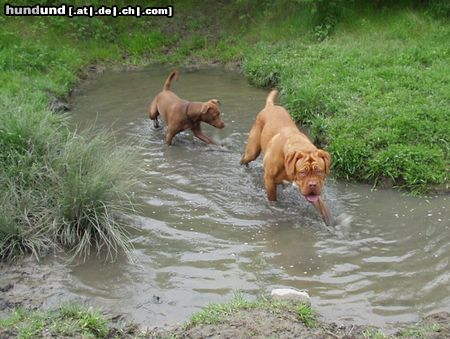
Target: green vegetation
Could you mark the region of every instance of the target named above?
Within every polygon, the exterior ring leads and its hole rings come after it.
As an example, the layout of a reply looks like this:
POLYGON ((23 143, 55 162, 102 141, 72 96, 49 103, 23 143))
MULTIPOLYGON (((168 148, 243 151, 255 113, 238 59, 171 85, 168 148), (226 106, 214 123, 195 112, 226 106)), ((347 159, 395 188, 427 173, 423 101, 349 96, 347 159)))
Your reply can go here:
POLYGON ((273 301, 263 297, 255 301, 248 301, 243 298, 242 294, 237 293, 230 302, 222 304, 211 304, 193 315, 190 320, 184 326, 185 330, 200 325, 212 325, 217 324, 224 320, 224 318, 232 316, 241 310, 256 309, 269 311, 269 312, 274 314, 295 313, 299 322, 301 322, 307 327, 312 328, 317 325, 315 313, 309 305, 291 303, 287 302, 273 301))
POLYGON ((0 320, 0 334, 6 337, 31 338, 56 337, 75 338, 73 337, 90 338, 105 338, 109 332, 108 323, 99 313, 78 305, 65 305, 55 310, 44 312, 22 310, 18 309, 7 318, 0 320))
POLYGON ((420 326, 416 326, 413 328, 404 329, 398 332, 396 337, 401 338, 419 338, 417 339, 428 338, 430 335, 430 333, 440 333, 441 331, 443 338, 446 334, 445 333, 445 329, 441 324, 437 323, 429 323, 425 324, 421 324, 420 326))
POLYGON ((38 257, 54 249, 62 248, 70 250, 73 255, 87 255, 93 249, 110 259, 120 251, 128 252, 129 245, 125 227, 118 218, 133 209, 128 194, 137 174, 135 158, 130 147, 118 146, 110 133, 98 131, 79 133, 73 131, 68 115, 50 112, 49 104, 52 98, 66 95, 71 87, 75 85, 81 70, 96 57, 99 50, 93 48, 86 54, 69 42, 71 36, 58 36, 57 31, 46 31, 45 18, 12 18, 0 17, 3 28, 0 32, 0 89, 0 259, 11 260, 22 254, 31 253, 38 257))
POLYGON ((382 178, 390 178, 395 185, 422 192, 432 185, 447 182, 450 126, 448 122, 450 83, 443 75, 449 73, 450 50, 445 41, 450 38, 450 30, 448 25, 441 26, 434 20, 424 15, 408 11, 398 11, 394 14, 386 13, 374 14, 369 17, 359 16, 352 17, 338 26, 333 36, 317 44, 313 44, 300 40, 288 43, 283 41, 274 44, 259 43, 244 61, 244 72, 249 79, 259 86, 276 86, 281 89, 282 101, 297 120, 311 126, 311 133, 316 142, 327 147, 332 154, 334 174, 342 178, 376 183, 382 178))
POLYGON ((110 259, 119 251, 128 249, 129 245, 126 239, 125 228, 119 222, 117 217, 132 210, 132 206, 127 195, 133 182, 134 158, 129 147, 116 147, 113 137, 106 132, 98 133, 93 137, 86 133, 74 133, 69 131, 66 117, 38 109, 32 104, 14 103, 8 102, 0 112, 0 151, 1 164, 0 189, 1 203, 0 256, 4 259, 13 259, 18 254, 30 252, 37 257, 51 249, 60 246, 72 250, 74 255, 88 255, 92 246, 98 251, 103 251, 110 259))
POLYGON ((376 329, 366 329, 363 333, 364 339, 387 339, 388 337, 383 334, 380 330, 376 329))
POLYGON ((138 325, 124 322, 117 323, 97 310, 75 304, 66 304, 51 310, 43 311, 35 311, 20 309, 16 309, 6 318, 0 320, 0 338, 10 337, 27 339, 36 338, 156 338, 213 337, 222 334, 220 330, 231 337, 252 337, 256 331, 259 336, 264 336, 267 332, 258 332, 263 323, 267 325, 268 337, 339 337, 377 339, 390 338, 394 339, 407 338, 447 338, 449 334, 448 318, 425 319, 414 325, 409 324, 404 328, 392 335, 385 335, 380 329, 355 325, 344 328, 321 322, 314 314, 308 305, 275 302, 265 299, 251 302, 243 300, 240 295, 236 295, 230 302, 223 304, 212 304, 194 315, 182 328, 178 326, 162 328, 154 328, 140 329, 138 325), (274 330, 280 323, 284 324, 274 330))
POLYGON ((316 315, 312 308, 310 306, 303 304, 298 304, 295 309, 296 312, 299 320, 307 327, 309 328, 313 328, 317 326, 317 322, 316 315))
MULTIPOLYGON (((394 3, 382 0, 369 4, 363 1, 323 0, 270 1, 237 0, 230 2, 212 2, 199 8, 194 2, 174 3, 175 17, 119 17, 0 17, 0 161, 0 258, 9 260, 21 253, 33 253, 37 256, 54 248, 67 247, 75 254, 87 255, 91 247, 112 254, 127 247, 126 230, 115 217, 132 209, 127 193, 136 173, 130 151, 116 145, 111 136, 74 133, 67 115, 52 113, 48 107, 52 100, 66 96, 80 78, 86 77, 86 67, 92 63, 144 65, 153 62, 179 64, 202 61, 240 64, 245 75, 255 85, 269 88, 275 86, 281 90, 281 103, 288 108, 296 120, 308 126, 314 142, 332 152, 334 175, 341 178, 375 184, 388 182, 413 192, 424 192, 433 188, 448 190, 450 81, 445 75, 450 74, 450 23, 450 7, 446 1, 402 1, 394 3)), ((135 1, 144 7, 166 5, 160 1, 135 1)), ((114 5, 114 1, 92 1, 93 6, 114 5)), ((14 5, 35 4, 25 0, 14 5)), ((80 6, 86 4, 78 0, 71 3, 80 6)))

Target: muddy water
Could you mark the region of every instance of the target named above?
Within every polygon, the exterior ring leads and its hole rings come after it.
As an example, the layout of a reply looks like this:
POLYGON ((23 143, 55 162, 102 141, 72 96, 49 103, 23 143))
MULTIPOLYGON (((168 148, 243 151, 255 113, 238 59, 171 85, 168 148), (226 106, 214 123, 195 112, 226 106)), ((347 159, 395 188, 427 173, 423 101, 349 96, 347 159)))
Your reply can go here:
POLYGON ((73 115, 79 125, 111 126, 123 138, 138 137, 142 146, 136 146, 142 156, 143 186, 137 194, 142 214, 133 218, 133 223, 140 229, 133 234, 135 264, 121 259, 112 265, 94 259, 82 264, 67 266, 62 258, 53 258, 40 265, 64 268, 67 272, 59 283, 56 291, 47 292, 46 304, 76 297, 117 313, 122 313, 143 324, 158 325, 183 321, 193 312, 210 303, 229 301, 235 291, 242 291, 247 298, 270 292, 272 288, 287 286, 310 291, 313 305, 325 318, 339 322, 369 323, 385 327, 395 321, 413 321, 425 313, 440 310, 450 310, 449 269, 450 247, 450 205, 448 196, 421 198, 408 197, 392 190, 372 191, 369 186, 346 184, 328 180, 324 198, 339 223, 333 232, 328 232, 310 205, 289 185, 280 190, 278 203, 272 204, 266 200, 262 180, 262 165, 259 159, 247 169, 239 166, 239 160, 253 119, 264 103, 266 91, 251 87, 239 74, 218 68, 198 70, 182 70, 179 81, 172 85, 180 97, 202 101, 212 98, 221 99, 226 127, 221 131, 205 125, 204 132, 220 143, 221 147, 207 146, 187 132, 177 135, 171 148, 164 144, 164 129, 154 129, 145 112, 152 97, 160 89, 170 69, 155 67, 131 72, 108 72, 83 86, 75 97, 73 115))

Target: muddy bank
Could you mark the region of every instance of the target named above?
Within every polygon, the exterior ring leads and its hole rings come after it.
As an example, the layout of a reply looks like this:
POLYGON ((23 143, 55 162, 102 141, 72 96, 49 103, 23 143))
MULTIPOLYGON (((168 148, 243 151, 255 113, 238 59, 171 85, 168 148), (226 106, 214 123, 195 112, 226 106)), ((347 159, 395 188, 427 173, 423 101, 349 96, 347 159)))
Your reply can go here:
MULTIPOLYGON (((450 338, 450 314, 446 312, 435 313, 427 316, 417 323, 399 323, 393 324, 388 332, 375 326, 333 322, 328 321, 316 313, 316 321, 314 325, 309 327, 302 322, 295 310, 285 309, 281 311, 274 306, 273 310, 254 308, 243 308, 237 311, 225 311, 219 322, 212 324, 204 323, 194 326, 188 321, 175 325, 155 326, 155 324, 135 324, 133 320, 105 309, 101 309, 102 313, 110 324, 110 331, 107 337, 134 338, 138 336, 144 338, 285 338, 344 338, 351 339, 377 337, 375 338, 450 338)), ((95 309, 96 305, 89 304, 88 299, 68 294, 65 287, 69 282, 68 277, 71 273, 70 266, 55 262, 49 264, 36 262, 35 258, 30 257, 13 265, 0 264, 0 319, 5 319, 17 308, 40 311, 52 310, 63 304, 84 304, 95 309)), ((17 337, 19 333, 16 328, 0 327, 0 337, 17 337)), ((44 337, 49 334, 42 332, 35 337, 44 337)))
MULTIPOLYGON (((228 309, 227 304, 223 307, 218 321, 211 323, 205 319, 193 324, 192 319, 178 325, 157 327, 152 324, 144 325, 138 325, 129 320, 124 320, 122 316, 109 313, 105 310, 101 310, 109 329, 106 335, 94 335, 100 338, 240 338, 315 338, 319 339, 330 338, 364 339, 371 338, 420 338, 427 339, 450 338, 450 314, 446 312, 437 313, 427 316, 418 323, 399 323, 388 333, 370 325, 344 324, 324 321, 322 317, 316 314, 314 320, 304 321, 295 305, 284 307, 274 303, 272 308, 270 302, 262 307, 243 307, 239 309, 228 309)), ((34 269, 20 264, 15 269, 11 267, 5 267, 1 265, 0 269, 9 271, 11 275, 16 274, 16 281, 0 287, 1 296, 0 303, 1 310, 0 319, 4 319, 16 307, 37 310, 31 315, 32 319, 36 312, 41 312, 47 302, 38 298, 44 292, 32 287, 29 292, 30 297, 25 299, 14 298, 13 290, 22 288, 23 281, 30 279, 37 282, 54 281, 63 278, 64 272, 56 277, 49 275, 47 270, 37 265, 34 269)), ((59 320, 47 313, 49 317, 44 317, 46 325, 40 325, 38 330, 33 332, 33 337, 38 338, 61 337, 58 325, 59 320)), ((14 322, 2 324, 0 328, 0 338, 14 338, 23 335, 21 329, 26 327, 28 319, 23 319, 20 323, 14 322)), ((68 332, 64 332, 64 337, 84 337, 76 321, 68 332)), ((47 293, 58 299, 58 287, 56 283, 47 293)), ((90 324, 90 331, 94 333, 102 333, 95 327, 100 325, 90 324)), ((49 311, 53 312, 57 307, 51 307, 49 311)))
POLYGON ((71 271, 69 266, 63 264, 55 261, 50 265, 41 262, 37 262, 34 257, 28 257, 20 261, 12 264, 0 263, 0 318, 4 318, 8 316, 14 308, 22 308, 30 310, 47 309, 69 301, 83 302, 83 299, 68 293, 66 287, 69 282, 67 279, 71 271))
POLYGON ((450 338, 450 314, 446 312, 438 313, 428 316, 418 323, 414 324, 398 324, 398 329, 395 333, 385 334, 375 327, 355 325, 341 325, 334 323, 328 323, 319 321, 316 327, 311 328, 304 325, 293 312, 279 313, 256 309, 245 309, 225 317, 219 324, 209 325, 202 325, 187 329, 181 326, 170 329, 155 329, 147 331, 146 335, 151 338, 256 338, 260 339, 271 338, 313 338, 317 339, 332 338, 348 339, 385 338, 450 338))

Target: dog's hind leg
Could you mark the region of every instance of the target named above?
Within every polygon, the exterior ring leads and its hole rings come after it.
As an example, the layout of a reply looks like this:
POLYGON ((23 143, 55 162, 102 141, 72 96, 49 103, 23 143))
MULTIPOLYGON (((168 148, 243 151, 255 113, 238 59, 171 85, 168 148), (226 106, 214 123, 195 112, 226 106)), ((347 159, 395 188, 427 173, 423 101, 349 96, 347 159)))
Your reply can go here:
POLYGON ((158 117, 160 114, 157 107, 157 99, 155 98, 150 105, 148 110, 149 116, 150 119, 153 120, 154 127, 158 129, 159 125, 158 117))
POLYGON ((261 149, 260 138, 262 129, 261 129, 260 125, 255 123, 250 130, 248 139, 244 154, 243 155, 240 161, 240 164, 246 165, 250 162, 256 159, 259 155, 261 151, 261 149))
POLYGON ((182 131, 183 130, 177 129, 173 129, 173 127, 168 126, 166 133, 166 142, 168 146, 172 145, 172 141, 175 135, 182 131))

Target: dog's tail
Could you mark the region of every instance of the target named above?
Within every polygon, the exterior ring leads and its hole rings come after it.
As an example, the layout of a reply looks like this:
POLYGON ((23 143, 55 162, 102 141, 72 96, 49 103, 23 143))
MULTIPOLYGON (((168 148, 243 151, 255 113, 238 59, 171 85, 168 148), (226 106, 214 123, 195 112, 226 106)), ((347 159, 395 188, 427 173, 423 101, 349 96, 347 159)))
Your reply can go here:
POLYGON ((174 76, 177 81, 179 77, 179 73, 178 70, 173 70, 167 78, 164 84, 163 89, 164 90, 170 90, 171 83, 174 76))
POLYGON ((269 105, 275 105, 275 101, 278 95, 279 91, 275 89, 271 91, 267 97, 266 102, 266 108, 269 105))

